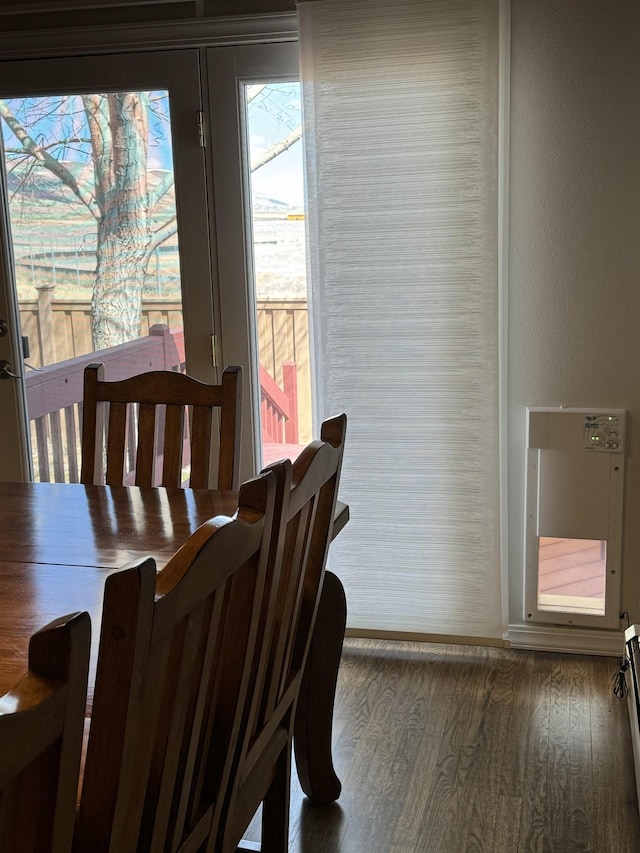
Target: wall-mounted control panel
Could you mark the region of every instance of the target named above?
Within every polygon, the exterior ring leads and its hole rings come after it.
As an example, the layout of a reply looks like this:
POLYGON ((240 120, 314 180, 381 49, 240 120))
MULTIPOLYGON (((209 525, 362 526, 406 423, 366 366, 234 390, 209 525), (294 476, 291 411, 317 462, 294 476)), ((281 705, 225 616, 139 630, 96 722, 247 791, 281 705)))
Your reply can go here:
POLYGON ((533 408, 528 410, 528 448, 574 451, 590 451, 623 453, 625 440, 625 410, 614 409, 533 408))
POLYGON ((585 450, 623 452, 624 446, 624 418, 616 413, 607 412, 603 414, 585 414, 583 429, 583 446, 585 450))

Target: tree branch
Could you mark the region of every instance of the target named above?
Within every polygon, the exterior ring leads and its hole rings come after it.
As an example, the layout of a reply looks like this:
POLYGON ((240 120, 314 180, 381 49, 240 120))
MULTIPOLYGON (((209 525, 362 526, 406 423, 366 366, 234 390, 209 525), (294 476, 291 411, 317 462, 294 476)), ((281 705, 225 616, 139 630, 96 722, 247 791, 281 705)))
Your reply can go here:
POLYGON ((29 155, 36 160, 45 168, 61 180, 87 208, 97 220, 99 214, 95 209, 95 201, 91 195, 87 196, 76 180, 72 173, 61 163, 49 154, 47 150, 35 141, 11 111, 4 100, 0 100, 0 115, 5 121, 7 125, 29 155))
POLYGON ((110 143, 109 116, 105 95, 94 94, 82 96, 82 101, 88 125, 92 146, 94 165, 94 179, 95 191, 98 205, 103 212, 105 204, 105 198, 113 183, 111 150, 110 143))
POLYGON ((161 245, 172 236, 177 233, 177 218, 174 216, 160 227, 153 232, 149 252, 150 255, 157 247, 161 245))
POLYGON ((172 170, 168 170, 158 183, 155 188, 149 190, 149 209, 151 210, 163 197, 174 184, 174 178, 172 170))
POLYGON ((255 84, 247 87, 246 100, 249 104, 261 92, 266 88, 267 84, 255 84))
POLYGON ((251 163, 251 172, 255 171, 287 150, 302 137, 302 125, 300 125, 286 137, 275 145, 270 148, 259 157, 251 163))

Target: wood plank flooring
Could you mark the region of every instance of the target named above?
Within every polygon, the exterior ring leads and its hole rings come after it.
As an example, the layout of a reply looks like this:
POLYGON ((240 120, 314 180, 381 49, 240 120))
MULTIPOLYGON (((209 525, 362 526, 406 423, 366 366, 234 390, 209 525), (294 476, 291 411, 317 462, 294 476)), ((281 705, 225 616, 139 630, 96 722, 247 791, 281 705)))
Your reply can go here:
POLYGON ((627 706, 612 695, 612 684, 618 663, 616 659, 499 649, 350 639, 345 644, 339 679, 334 730, 336 769, 344 785, 340 801, 330 807, 314 808, 303 798, 296 780, 292 791, 290 853, 495 853, 592 851, 596 853, 639 853, 640 833, 627 706))

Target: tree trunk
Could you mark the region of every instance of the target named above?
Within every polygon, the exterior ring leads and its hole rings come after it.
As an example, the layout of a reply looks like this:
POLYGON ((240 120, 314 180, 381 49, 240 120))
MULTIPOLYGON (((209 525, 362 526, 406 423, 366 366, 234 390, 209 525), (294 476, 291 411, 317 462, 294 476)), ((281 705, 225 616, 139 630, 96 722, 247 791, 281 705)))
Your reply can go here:
POLYGON ((117 345, 139 337, 141 329, 141 299, 151 244, 147 179, 147 148, 148 130, 147 105, 143 93, 116 93, 105 96, 107 101, 112 144, 111 159, 108 176, 96 173, 96 185, 104 192, 102 218, 98 221, 96 274, 91 307, 92 346, 97 350, 117 345))

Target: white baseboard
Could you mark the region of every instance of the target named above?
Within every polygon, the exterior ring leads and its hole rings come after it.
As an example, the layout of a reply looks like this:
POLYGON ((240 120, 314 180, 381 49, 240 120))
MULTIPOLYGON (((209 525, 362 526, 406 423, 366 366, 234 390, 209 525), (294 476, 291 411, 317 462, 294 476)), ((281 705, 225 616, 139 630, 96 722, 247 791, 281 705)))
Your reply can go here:
POLYGON ((624 635, 622 631, 608 631, 593 629, 568 628, 560 626, 525 625, 512 624, 505 639, 466 636, 417 633, 411 632, 376 630, 357 628, 346 628, 345 637, 461 644, 502 647, 615 657, 619 658, 624 650, 624 635))
POLYGON ((620 631, 609 631, 574 628, 567 628, 560 626, 522 625, 513 624, 509 626, 508 638, 511 646, 515 648, 618 657, 624 652, 624 633, 620 631))
POLYGON ((395 631, 379 629, 371 629, 347 627, 345 631, 345 638, 376 639, 398 641, 416 642, 497 647, 501 648, 508 647, 508 643, 502 638, 485 637, 453 634, 441 634, 418 632, 395 631))

